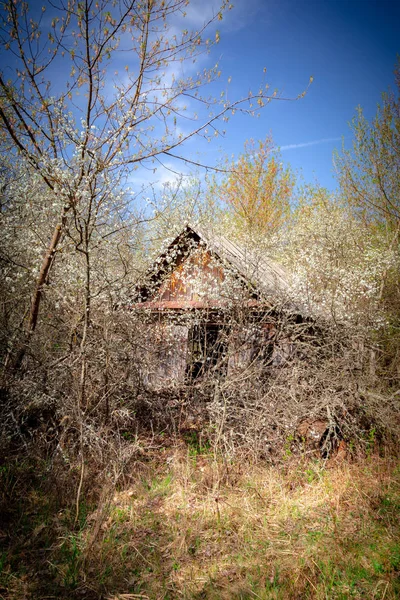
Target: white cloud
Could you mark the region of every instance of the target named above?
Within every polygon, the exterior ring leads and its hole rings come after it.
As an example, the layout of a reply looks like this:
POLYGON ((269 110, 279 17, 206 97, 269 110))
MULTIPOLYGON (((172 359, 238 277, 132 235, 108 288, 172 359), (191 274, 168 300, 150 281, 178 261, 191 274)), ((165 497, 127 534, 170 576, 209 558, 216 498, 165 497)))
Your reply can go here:
MULTIPOLYGON (((235 0, 233 3, 233 10, 222 10, 223 18, 221 23, 218 19, 214 22, 214 28, 219 29, 223 32, 236 32, 246 27, 249 22, 254 18, 256 14, 262 13, 265 17, 265 4, 264 0, 235 0)), ((185 23, 191 27, 199 29, 207 22, 215 17, 220 12, 222 0, 191 0, 189 5, 185 10, 185 19, 177 20, 180 24, 185 23)))
POLYGON ((209 0, 205 3, 204 0, 192 0, 188 6, 185 10, 187 20, 192 27, 201 27, 204 23, 213 18, 218 14, 221 4, 220 0, 209 0))

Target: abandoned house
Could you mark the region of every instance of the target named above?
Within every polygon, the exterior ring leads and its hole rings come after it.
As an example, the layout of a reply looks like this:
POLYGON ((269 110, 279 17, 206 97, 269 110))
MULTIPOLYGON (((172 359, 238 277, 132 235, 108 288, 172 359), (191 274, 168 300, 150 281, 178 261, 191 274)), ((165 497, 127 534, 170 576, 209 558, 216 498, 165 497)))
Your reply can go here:
POLYGON ((224 237, 208 235, 197 227, 187 225, 148 270, 136 294, 130 309, 142 312, 146 323, 146 339, 143 344, 143 362, 146 366, 144 376, 146 383, 153 388, 192 383, 210 376, 225 376, 257 364, 273 367, 283 363, 293 350, 290 338, 282 329, 282 311, 290 312, 295 320, 300 318, 298 311, 289 308, 288 299, 289 286, 284 270, 272 261, 256 260, 254 255, 224 237))

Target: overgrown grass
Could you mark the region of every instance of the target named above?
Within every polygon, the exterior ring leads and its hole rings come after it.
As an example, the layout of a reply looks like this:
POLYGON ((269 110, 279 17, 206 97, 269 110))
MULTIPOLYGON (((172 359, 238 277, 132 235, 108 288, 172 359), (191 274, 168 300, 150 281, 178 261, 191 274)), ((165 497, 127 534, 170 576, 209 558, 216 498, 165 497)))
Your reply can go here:
MULTIPOLYGON (((82 504, 78 522, 74 526, 73 494, 63 511, 43 489, 43 481, 33 477, 29 493, 12 507, 1 528, 0 575, 0 598, 14 599, 77 598, 203 599, 377 599, 388 600, 400 597, 400 466, 395 460, 372 455, 361 461, 326 464, 322 461, 298 460, 281 468, 233 464, 180 447, 159 452, 136 465, 130 485, 116 492, 105 506, 82 504)), ((3 494, 11 497, 19 485, 10 467, 1 471, 3 494)))

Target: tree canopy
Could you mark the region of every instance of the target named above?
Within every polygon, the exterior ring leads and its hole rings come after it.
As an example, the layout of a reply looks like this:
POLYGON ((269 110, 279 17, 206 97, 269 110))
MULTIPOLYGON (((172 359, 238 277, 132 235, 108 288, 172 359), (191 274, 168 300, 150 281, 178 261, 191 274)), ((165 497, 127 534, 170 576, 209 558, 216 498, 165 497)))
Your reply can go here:
POLYGON ((382 101, 378 106, 375 118, 371 121, 366 118, 362 108, 358 107, 356 117, 352 120, 351 128, 353 135, 353 144, 350 150, 343 149, 342 154, 336 154, 335 160, 339 173, 339 180, 344 195, 360 214, 370 222, 384 224, 390 232, 400 227, 400 72, 400 61, 396 69, 396 90, 389 91, 382 94, 382 101))
POLYGON ((264 141, 255 142, 253 139, 245 143, 245 152, 229 165, 229 173, 216 188, 214 192, 225 204, 232 213, 240 227, 253 235, 269 235, 277 232, 286 223, 290 210, 290 202, 294 184, 294 177, 289 167, 284 167, 274 146, 272 137, 268 136, 264 141))

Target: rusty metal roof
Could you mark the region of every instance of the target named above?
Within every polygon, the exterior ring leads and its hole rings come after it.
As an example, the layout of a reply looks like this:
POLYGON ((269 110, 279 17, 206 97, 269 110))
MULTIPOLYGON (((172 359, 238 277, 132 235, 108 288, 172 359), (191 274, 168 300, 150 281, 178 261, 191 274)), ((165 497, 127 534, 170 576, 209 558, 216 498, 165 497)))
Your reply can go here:
POLYGON ((257 257, 250 249, 243 247, 223 236, 210 236, 199 228, 193 229, 188 225, 186 229, 194 231, 205 241, 210 250, 224 262, 233 267, 244 280, 251 283, 262 295, 273 296, 287 292, 289 289, 289 284, 287 274, 283 267, 271 260, 263 257, 257 257))
POLYGON ((272 260, 258 258, 249 250, 223 236, 214 236, 199 227, 188 224, 182 231, 159 256, 145 274, 143 283, 138 289, 138 293, 134 303, 145 302, 150 305, 157 289, 165 279, 173 270, 180 261, 185 260, 194 249, 200 246, 206 247, 218 260, 247 286, 253 298, 266 299, 287 299, 289 288, 288 278, 284 269, 272 260))

